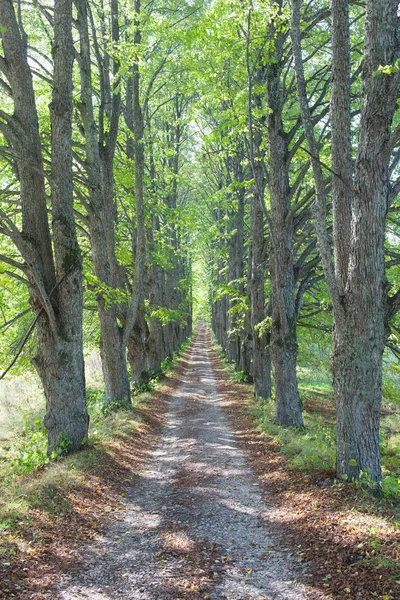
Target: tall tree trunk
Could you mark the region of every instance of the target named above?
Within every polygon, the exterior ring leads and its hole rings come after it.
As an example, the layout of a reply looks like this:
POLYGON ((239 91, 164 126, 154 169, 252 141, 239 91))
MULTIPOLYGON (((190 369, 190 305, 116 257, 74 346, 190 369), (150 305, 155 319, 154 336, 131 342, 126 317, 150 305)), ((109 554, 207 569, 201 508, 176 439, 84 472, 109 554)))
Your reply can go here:
POLYGON ((258 184, 251 197, 250 215, 251 243, 251 253, 252 257, 251 268, 250 294, 251 306, 251 319, 253 346, 253 367, 254 387, 256 398, 261 397, 267 399, 271 396, 271 375, 270 336, 264 331, 259 331, 258 326, 266 318, 265 307, 264 280, 265 250, 264 216, 261 202, 264 202, 263 194, 258 184))
MULTIPOLYGON (((166 278, 167 308, 177 311, 180 311, 180 304, 181 294, 179 288, 179 282, 182 277, 181 268, 181 258, 179 255, 178 230, 178 226, 176 222, 176 215, 178 196, 178 178, 180 163, 180 157, 183 128, 181 121, 185 99, 181 94, 177 94, 174 100, 174 110, 173 115, 174 127, 170 127, 169 122, 165 125, 168 144, 171 149, 171 155, 166 161, 169 172, 172 177, 171 182, 168 186, 168 192, 165 203, 169 210, 168 214, 171 221, 167 226, 168 236, 168 242, 172 251, 169 259, 173 266, 166 271, 166 278)), ((180 330, 181 324, 177 319, 173 319, 166 324, 165 330, 169 346, 169 354, 172 354, 177 348, 179 344, 180 330)))
POLYGON ((364 69, 359 139, 354 175, 354 196, 352 205, 351 240, 345 301, 346 323, 335 324, 335 345, 333 357, 333 380, 337 405, 337 463, 338 475, 358 478, 361 470, 369 473, 373 481, 380 481, 381 475, 379 440, 379 426, 382 391, 382 357, 386 339, 385 314, 388 286, 385 274, 384 254, 385 226, 390 197, 389 164, 391 151, 390 138, 391 126, 399 92, 400 74, 378 76, 374 74, 381 65, 392 65, 398 57, 398 0, 370 0, 367 4, 365 31, 364 69))
POLYGON ((330 113, 332 132, 332 170, 339 176, 334 178, 332 186, 333 221, 335 278, 338 283, 340 297, 344 295, 347 281, 350 252, 351 236, 351 216, 353 196, 353 168, 351 126, 351 61, 349 11, 348 0, 331 0, 332 20, 332 73, 331 86, 330 113))
MULTIPOLYGON (((243 373, 247 381, 254 384, 253 369, 253 351, 254 353, 253 344, 253 331, 251 317, 252 319, 251 310, 251 304, 249 308, 246 312, 244 318, 244 324, 241 342, 240 363, 239 368, 243 373)), ((248 249, 247 266, 247 279, 246 294, 249 299, 251 299, 251 272, 252 258, 251 245, 248 249)))
MULTIPOLYGON (((254 389, 256 398, 263 398, 268 399, 271 395, 271 374, 270 337, 265 331, 259 331, 258 327, 265 317, 265 297, 264 288, 266 255, 265 248, 265 234, 264 230, 265 222, 264 210, 265 206, 264 194, 266 185, 265 168, 265 153, 262 148, 263 138, 262 127, 263 123, 254 122, 253 115, 253 101, 255 109, 259 110, 263 107, 260 93, 253 92, 252 75, 249 68, 249 109, 250 149, 250 159, 254 183, 250 199, 251 268, 250 291, 252 336, 253 342, 253 367, 254 389)), ((255 74, 257 86, 265 82, 265 68, 257 68, 255 74)))
POLYGON ((5 29, 2 35, 6 70, 14 100, 14 113, 9 122, 14 132, 10 140, 16 150, 20 181, 23 227, 21 235, 13 228, 12 236, 27 265, 28 276, 31 281, 30 302, 35 315, 38 338, 38 351, 33 361, 42 382, 46 399, 46 414, 44 422, 47 431, 49 455, 59 448, 70 451, 79 449, 87 437, 88 417, 86 406, 84 368, 82 342, 82 282, 81 259, 76 234, 73 207, 72 162, 72 75, 73 57, 72 34, 72 9, 70 0, 56 0, 54 7, 54 42, 53 47, 54 69, 53 93, 51 105, 52 151, 52 205, 54 262, 48 221, 39 129, 31 74, 27 58, 25 33, 19 29, 12 4, 9 0, 1 0, 0 5, 0 20, 5 29))
POLYGON ((134 0, 134 40, 135 54, 131 70, 132 74, 128 89, 130 96, 127 100, 126 122, 133 135, 133 144, 128 144, 128 148, 132 147, 134 155, 129 157, 134 159, 135 197, 136 221, 135 266, 133 289, 130 304, 125 317, 122 342, 124 350, 128 345, 129 340, 136 324, 139 310, 143 307, 144 303, 145 264, 146 258, 146 234, 144 192, 144 121, 140 98, 140 85, 141 81, 139 56, 142 37, 141 22, 141 0, 134 0))
MULTIPOLYGON (((296 335, 295 286, 293 263, 293 220, 287 218, 290 210, 289 164, 288 137, 285 133, 282 118, 282 100, 281 75, 283 64, 283 49, 285 34, 271 23, 270 39, 274 46, 270 62, 267 68, 267 105, 268 109, 267 120, 270 176, 269 184, 271 208, 270 213, 270 232, 271 254, 270 260, 272 315, 271 340, 271 354, 276 400, 277 421, 284 426, 303 426, 302 407, 300 400, 296 371, 298 349, 296 335)), ((274 3, 280 14, 282 8, 282 0, 274 3)))
POLYGON ((128 343, 128 360, 131 368, 132 380, 134 383, 138 383, 142 381, 146 381, 149 377, 149 372, 146 342, 148 334, 148 329, 144 317, 143 312, 139 307, 137 320, 134 328, 128 343))
MULTIPOLYGON (((106 159, 106 149, 103 147, 103 166, 100 154, 99 139, 94 115, 91 67, 91 58, 88 27, 87 0, 75 0, 78 12, 78 28, 80 36, 80 52, 79 59, 81 90, 80 110, 86 143, 86 170, 89 183, 89 200, 87 208, 94 272, 100 283, 112 288, 116 286, 116 265, 114 243, 114 224, 112 214, 112 167, 113 153, 106 159)), ((125 350, 122 344, 122 332, 117 321, 118 307, 113 303, 109 304, 103 293, 99 292, 96 297, 101 333, 100 350, 106 397, 110 399, 116 399, 130 405, 130 389, 125 350)))
POLYGON ((243 183, 244 177, 242 165, 243 153, 239 140, 237 140, 237 153, 233 156, 228 156, 226 160, 227 172, 227 185, 240 186, 234 191, 229 193, 229 198, 234 206, 238 206, 229 210, 229 229, 230 233, 229 244, 228 269, 228 285, 235 291, 232 291, 233 297, 229 295, 229 307, 227 316, 229 333, 228 338, 228 357, 229 361, 235 363, 236 370, 240 368, 241 340, 240 322, 241 316, 237 311, 237 307, 241 302, 240 297, 244 292, 244 287, 241 281, 244 271, 243 263, 244 243, 244 218, 245 192, 244 188, 239 185, 243 183))
MULTIPOLYGON (((161 320, 156 318, 150 318, 148 326, 148 335, 146 341, 146 353, 148 364, 149 372, 158 372, 161 368, 161 362, 164 358, 163 329, 161 320)), ((164 275, 162 268, 154 262, 149 264, 148 271, 148 296, 150 309, 158 308, 162 306, 164 275)), ((149 252, 150 260, 155 247, 154 232, 159 231, 159 219, 157 215, 153 215, 152 225, 149 229, 148 236, 149 252)))
MULTIPOLYGON (((165 278, 163 269, 157 262, 156 256, 156 243, 155 236, 160 232, 160 220, 158 214, 153 214, 151 224, 148 228, 148 260, 147 277, 148 297, 150 310, 155 309, 159 309, 163 304, 163 290, 165 278)), ((148 325, 148 335, 146 341, 146 354, 149 371, 155 373, 161 371, 161 363, 165 356, 164 351, 164 345, 163 326, 161 320, 157 318, 150 318, 148 325)), ((154 148, 151 129, 151 122, 148 103, 146 105, 146 120, 148 128, 148 143, 151 197, 152 201, 157 202, 157 194, 156 171, 154 156, 154 148)))

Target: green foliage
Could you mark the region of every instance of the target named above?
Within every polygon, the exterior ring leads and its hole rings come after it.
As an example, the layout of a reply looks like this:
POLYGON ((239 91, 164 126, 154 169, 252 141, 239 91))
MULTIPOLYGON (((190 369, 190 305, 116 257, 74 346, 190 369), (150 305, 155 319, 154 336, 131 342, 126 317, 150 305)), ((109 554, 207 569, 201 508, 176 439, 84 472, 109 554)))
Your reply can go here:
POLYGON ((148 393, 154 391, 158 380, 158 378, 155 374, 149 378, 142 381, 136 383, 133 388, 132 392, 132 396, 137 396, 141 394, 148 393))
POLYGON ((68 436, 64 434, 60 435, 57 449, 48 456, 47 449, 47 434, 41 418, 34 418, 33 421, 29 414, 25 414, 24 419, 24 427, 18 436, 19 444, 19 453, 10 463, 13 470, 19 474, 29 473, 45 466, 50 462, 68 454, 69 449, 71 442, 68 436))
POLYGON ((391 403, 395 405, 400 403, 400 393, 399 395, 400 387, 399 380, 397 377, 393 377, 394 373, 393 372, 395 365, 393 365, 393 369, 391 373, 385 369, 386 372, 383 378, 382 389, 383 398, 386 402, 391 403))
POLYGON ((311 414, 306 411, 303 416, 311 421, 307 428, 286 428, 279 425, 275 422, 275 406, 273 400, 266 401, 262 400, 256 404, 252 411, 260 430, 267 435, 271 436, 281 446, 281 450, 288 458, 290 466, 294 469, 308 472, 331 469, 335 467, 335 430, 330 426, 325 425, 317 420, 313 420, 311 414))
POLYGON ((106 308, 110 308, 114 304, 125 304, 129 302, 130 296, 128 292, 125 289, 109 287, 105 282, 101 281, 93 274, 91 265, 87 268, 85 268, 84 273, 85 282, 87 287, 95 296, 100 295, 104 298, 105 306, 106 308))
MULTIPOLYGON (((28 303, 28 295, 26 287, 19 281, 3 272, 7 268, 0 263, 0 314, 2 323, 0 339, 0 361, 1 371, 5 370, 11 361, 12 356, 16 353, 22 340, 32 321, 33 316, 28 303)), ((30 368, 29 361, 35 349, 35 339, 32 335, 20 358, 14 367, 12 373, 15 375, 21 374, 30 368)), ((0 240, 0 253, 8 254, 10 249, 6 249, 6 244, 4 240, 0 240)))
POLYGON ((24 428, 19 436, 20 445, 18 456, 10 463, 14 471, 21 474, 31 472, 47 464, 50 460, 47 454, 47 439, 46 432, 41 419, 37 418, 31 421, 29 415, 25 415, 24 424, 24 428))
POLYGON ((128 406, 126 399, 117 399, 107 398, 104 392, 99 390, 88 389, 86 393, 88 411, 91 416, 97 413, 101 413, 102 415, 106 416, 119 410, 126 410, 128 406))
POLYGON ((400 59, 397 59, 394 64, 390 65, 380 65, 377 70, 373 73, 374 76, 385 75, 391 75, 399 72, 400 70, 400 59))
POLYGON ((232 380, 239 383, 246 383, 248 382, 248 378, 247 374, 244 373, 244 371, 234 371, 232 375, 232 380))
MULTIPOLYGON (((400 476, 392 472, 390 475, 384 475, 379 485, 372 480, 370 472, 361 470, 359 476, 359 480, 353 483, 359 488, 378 497, 383 497, 391 500, 400 501, 400 476)), ((356 460, 354 462, 353 466, 357 465, 356 460)))
POLYGON ((102 390, 87 388, 86 391, 86 398, 87 406, 89 413, 96 411, 98 408, 101 413, 102 412, 101 408, 104 404, 105 396, 104 391, 102 390))
POLYGON ((200 319, 210 322, 211 318, 211 304, 210 300, 211 292, 211 282, 209 276, 209 271, 204 258, 196 258, 192 266, 193 294, 193 319, 195 323, 200 319))
POLYGON ((400 478, 398 474, 394 473, 388 475, 384 475, 381 482, 381 488, 383 496, 390 499, 395 499, 400 502, 400 478))
POLYGON ((267 317, 257 324, 254 328, 254 329, 256 333, 260 338, 264 335, 266 335, 270 333, 272 324, 272 318, 268 316, 267 317))
POLYGON ((184 316, 182 311, 178 309, 174 309, 163 307, 151 308, 146 301, 146 314, 149 319, 158 319, 162 324, 164 326, 171 322, 176 322, 183 323, 183 318, 184 316))

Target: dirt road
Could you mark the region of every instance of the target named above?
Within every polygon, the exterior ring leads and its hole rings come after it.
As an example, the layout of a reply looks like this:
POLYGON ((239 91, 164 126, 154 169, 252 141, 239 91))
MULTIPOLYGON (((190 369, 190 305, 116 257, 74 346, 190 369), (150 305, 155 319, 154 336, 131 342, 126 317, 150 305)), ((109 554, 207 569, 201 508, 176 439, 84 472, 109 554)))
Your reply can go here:
POLYGON ((304 600, 307 596, 300 582, 301 566, 281 545, 278 538, 270 531, 268 507, 263 501, 256 479, 246 463, 246 458, 235 442, 233 433, 221 407, 210 359, 208 330, 200 325, 183 371, 182 382, 171 401, 162 438, 149 463, 127 495, 126 508, 122 519, 108 525, 102 537, 82 549, 84 564, 79 576, 67 575, 58 587, 57 597, 63 600, 82 599, 176 600, 180 599, 279 600, 304 600))

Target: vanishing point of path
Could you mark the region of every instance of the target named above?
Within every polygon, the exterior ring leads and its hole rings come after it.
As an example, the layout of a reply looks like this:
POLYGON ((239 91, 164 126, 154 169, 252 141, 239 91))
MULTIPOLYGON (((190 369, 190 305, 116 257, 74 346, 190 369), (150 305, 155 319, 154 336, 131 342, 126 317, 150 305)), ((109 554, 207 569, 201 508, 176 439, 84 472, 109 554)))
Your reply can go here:
POLYGON ((123 519, 107 525, 102 537, 83 548, 83 564, 79 575, 67 575, 58 587, 57 598, 64 600, 80 599, 175 600, 181 599, 278 600, 303 600, 307 597, 303 587, 298 581, 301 569, 268 527, 269 512, 258 488, 255 477, 247 465, 245 455, 236 445, 231 428, 222 410, 210 359, 208 330, 200 324, 184 370, 181 383, 170 402, 162 438, 145 470, 129 490, 123 519))

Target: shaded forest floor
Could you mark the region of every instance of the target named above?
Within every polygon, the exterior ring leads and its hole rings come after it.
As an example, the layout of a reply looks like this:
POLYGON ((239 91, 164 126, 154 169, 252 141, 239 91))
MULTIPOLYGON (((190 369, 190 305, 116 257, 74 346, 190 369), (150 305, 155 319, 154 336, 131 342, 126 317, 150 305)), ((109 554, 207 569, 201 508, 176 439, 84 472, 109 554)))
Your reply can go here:
MULTIPOLYGON (((377 502, 362 491, 351 486, 335 483, 333 471, 319 470, 307 475, 293 469, 273 438, 261 433, 256 426, 251 386, 234 382, 210 346, 214 372, 225 411, 234 430, 237 443, 244 449, 269 508, 270 517, 279 529, 279 538, 284 550, 302 562, 308 598, 333 598, 397 600, 400 596, 399 547, 399 511, 385 501, 377 502)), ((175 371, 141 407, 126 415, 125 427, 119 430, 113 416, 108 417, 110 428, 115 428, 113 437, 34 475, 20 475, 26 509, 22 515, 17 505, 4 516, 0 540, 0 598, 56 598, 54 586, 66 572, 79 572, 81 565, 81 544, 97 538, 107 524, 124 519, 125 496, 148 461, 159 440, 168 407, 182 381, 182 375, 187 366, 186 355, 175 371)), ((192 587, 182 587, 175 598, 196 599, 208 598, 208 594, 192 587)), ((328 420, 330 408, 325 406, 319 398, 309 398, 307 405, 308 411, 323 412, 328 420)))

